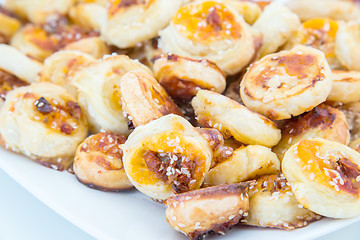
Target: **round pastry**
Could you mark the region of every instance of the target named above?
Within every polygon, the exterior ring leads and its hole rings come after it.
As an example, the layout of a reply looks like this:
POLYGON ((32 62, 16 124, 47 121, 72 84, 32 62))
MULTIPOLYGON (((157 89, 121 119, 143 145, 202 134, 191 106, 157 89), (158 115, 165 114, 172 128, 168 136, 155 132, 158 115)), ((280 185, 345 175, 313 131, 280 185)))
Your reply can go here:
POLYGON ((106 25, 102 29, 102 36, 108 44, 114 45, 120 48, 127 48, 135 46, 138 43, 152 38, 157 36, 159 30, 165 27, 169 22, 171 18, 182 4, 182 0, 161 0, 143 1, 114 0, 109 2, 106 25))
POLYGON ((118 191, 128 189, 133 186, 128 179, 125 172, 122 161, 123 152, 120 146, 125 143, 126 137, 106 132, 101 132, 90 136, 78 146, 74 160, 73 169, 78 180, 85 185, 95 189, 106 191, 118 191))
POLYGON ((125 170, 129 179, 137 189, 152 198, 162 200, 179 193, 197 189, 202 185, 204 178, 210 167, 213 155, 212 150, 209 144, 195 128, 185 119, 177 115, 170 114, 144 125, 137 127, 130 135, 123 148, 124 152, 123 161, 125 170))
POLYGON ((298 15, 302 21, 306 21, 317 17, 324 18, 330 18, 336 20, 344 20, 346 21, 359 19, 360 15, 360 10, 358 6, 355 1, 331 0, 292 0, 290 1, 285 1, 285 6, 298 15))
POLYGON ((45 166, 58 170, 63 170, 70 166, 77 147, 86 137, 88 129, 86 121, 79 106, 73 96, 63 88, 55 84, 45 83, 34 83, 30 86, 20 87, 12 91, 7 95, 6 100, 0 111, 0 134, 4 141, 7 148, 25 155, 45 166))
POLYGON ((17 77, 26 82, 31 83, 37 81, 38 75, 43 67, 41 63, 28 57, 19 51, 15 48, 4 44, 0 44, 0 69, 1 69, 17 77))
POLYGON ((271 147, 277 144, 281 137, 280 131, 273 122, 265 117, 250 110, 244 106, 220 94, 206 90, 199 90, 197 94, 192 101, 192 105, 195 110, 196 115, 200 124, 205 127, 211 127, 217 129, 227 138, 233 136, 236 140, 245 144, 256 144, 271 147))
POLYGON ((97 59, 109 54, 110 52, 108 47, 103 40, 99 37, 87 37, 89 38, 84 38, 74 42, 72 42, 66 45, 63 49, 66 50, 76 50, 90 55, 97 59))
POLYGON ((254 226, 276 228, 290 230, 307 226, 308 224, 321 218, 321 216, 316 214, 309 210, 304 208, 296 199, 293 193, 292 193, 290 185, 282 174, 270 175, 259 178, 254 186, 250 186, 249 195, 249 210, 248 217, 241 221, 245 224, 254 226))
POLYGON ((233 155, 229 158, 219 163, 212 168, 210 170, 205 176, 204 185, 207 186, 236 183, 242 182, 248 180, 255 179, 263 175, 271 174, 275 174, 279 173, 280 169, 280 162, 275 153, 274 153, 268 148, 263 146, 255 145, 251 145, 247 146, 244 146, 234 150, 233 155))
POLYGON ((110 132, 127 135, 129 132, 128 120, 123 114, 120 87, 120 78, 127 72, 133 70, 141 69, 151 75, 151 71, 146 67, 135 60, 132 60, 128 57, 124 55, 112 55, 85 66, 76 69, 70 72, 68 76, 69 82, 77 88, 78 98, 79 103, 86 115, 90 125, 90 130, 95 133, 99 132, 102 129, 110 132))
POLYGON ((206 233, 211 232, 224 235, 227 230, 238 223, 243 216, 247 216, 249 207, 248 190, 248 183, 242 183, 240 184, 222 185, 220 186, 205 188, 184 193, 168 198, 165 203, 167 207, 166 212, 166 217, 167 221, 174 229, 183 233, 191 239, 203 239, 206 233))
POLYGON ((331 91, 327 99, 329 101, 340 102, 345 104, 347 103, 356 102, 360 101, 360 72, 355 71, 351 71, 333 70, 332 72, 333 86, 331 91))
POLYGON ((16 17, 16 15, 11 12, 6 10, 1 6, 0 7, 0 43, 7 43, 16 31, 20 28, 21 24, 20 20, 16 17))
POLYGON ((292 146, 286 153, 282 162, 282 170, 287 180, 290 182, 292 190, 297 200, 306 208, 318 214, 329 217, 336 218, 346 218, 360 216, 360 182, 360 153, 340 143, 335 142, 319 138, 314 139, 305 139, 292 146))
POLYGON ((79 4, 72 7, 69 12, 69 16, 72 21, 76 24, 80 26, 85 29, 92 30, 100 31, 102 26, 104 26, 106 22, 107 14, 106 9, 105 7, 95 3, 82 3, 84 4, 79 4))
POLYGON ((359 53, 360 55, 359 39, 358 35, 360 31, 360 22, 349 22, 341 26, 336 36, 335 49, 335 53, 341 64, 350 70, 360 71, 360 60, 359 53))
POLYGON ((66 78, 68 74, 71 69, 76 68, 82 65, 86 65, 96 61, 96 59, 89 55, 78 51, 67 50, 63 50, 54 53, 49 57, 45 59, 42 71, 41 70, 39 81, 42 82, 46 81, 47 82, 51 82, 57 84, 66 88, 72 95, 76 96, 76 88, 68 83, 66 78))
POLYGON ((241 15, 234 9, 228 5, 226 5, 219 1, 202 0, 190 3, 180 8, 177 13, 173 16, 169 26, 160 32, 160 48, 165 52, 170 52, 182 56, 198 59, 207 59, 217 64, 222 71, 227 75, 231 75, 237 73, 250 61, 254 54, 254 40, 250 28, 244 21, 241 15))
POLYGON ((281 130, 282 136, 280 142, 272 149, 278 156, 281 161, 285 153, 290 147, 292 145, 303 139, 318 137, 348 145, 350 140, 350 136, 349 129, 345 115, 339 110, 325 104, 321 104, 310 111, 287 121, 283 124, 281 130))
POLYGON ((45 23, 50 16, 56 14, 62 15, 66 15, 71 6, 75 5, 75 0, 34 0, 30 1, 18 0, 4 0, 4 8, 14 12, 21 16, 26 18, 30 21, 34 23, 45 23))
POLYGON ((340 68, 341 66, 335 54, 335 39, 339 26, 338 22, 328 18, 316 18, 304 22, 295 35, 289 41, 286 46, 287 49, 291 49, 298 44, 302 44, 307 46, 311 46, 324 52, 326 58, 331 68, 340 68))
POLYGON ((271 119, 275 120, 288 119, 311 109, 317 105, 325 101, 331 90, 332 84, 331 73, 330 68, 323 53, 315 48, 299 45, 291 50, 285 50, 278 53, 268 55, 256 62, 252 64, 242 80, 240 90, 241 98, 247 107, 266 116, 271 119))
POLYGON ((226 80, 221 70, 213 63, 207 60, 197 60, 179 56, 172 54, 168 54, 156 59, 153 66, 153 70, 155 77, 164 88, 166 89, 170 96, 176 99, 188 101, 194 97, 199 89, 206 89, 221 93, 225 90, 226 80))
POLYGON ((300 25, 300 21, 297 15, 293 13, 287 8, 282 5, 282 4, 274 2, 267 6, 265 8, 263 12, 254 24, 253 27, 259 31, 263 36, 263 40, 262 45, 259 51, 259 57, 262 57, 268 54, 276 52, 277 49, 288 41, 291 37, 296 32, 300 25))

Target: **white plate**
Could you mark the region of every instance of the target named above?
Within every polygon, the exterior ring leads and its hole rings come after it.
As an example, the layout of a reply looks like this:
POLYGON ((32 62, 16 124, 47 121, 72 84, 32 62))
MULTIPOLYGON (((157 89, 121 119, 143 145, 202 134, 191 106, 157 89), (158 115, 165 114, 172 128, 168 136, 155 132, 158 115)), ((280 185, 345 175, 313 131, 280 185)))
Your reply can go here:
MULTIPOLYGON (((110 193, 89 189, 78 182, 74 176, 66 172, 58 172, 44 167, 24 157, 0 149, 0 167, 30 192, 58 213, 91 235, 98 239, 152 239, 157 240, 164 239, 186 239, 183 235, 173 230, 167 223, 165 217, 165 207, 160 204, 154 202, 144 195, 135 190, 118 193, 110 193)), ((312 239, 337 230, 359 220, 359 218, 341 220, 325 219, 311 224, 305 228, 292 231, 285 231, 250 227, 236 226, 225 235, 216 239, 245 239, 249 240, 256 239, 312 239)))

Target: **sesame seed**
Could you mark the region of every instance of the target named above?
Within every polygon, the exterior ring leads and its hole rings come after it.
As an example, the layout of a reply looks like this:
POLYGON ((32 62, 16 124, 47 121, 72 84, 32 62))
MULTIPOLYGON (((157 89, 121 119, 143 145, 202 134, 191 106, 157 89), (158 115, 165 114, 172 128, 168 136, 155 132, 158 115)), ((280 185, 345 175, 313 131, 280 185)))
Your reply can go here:
POLYGON ((176 221, 176 216, 173 216, 172 219, 174 221, 176 221))
POLYGON ((184 203, 182 201, 180 204, 181 209, 182 208, 184 208, 184 203))
POLYGON ((229 218, 229 220, 233 220, 231 219, 235 218, 235 215, 230 215, 229 218))
POLYGON ((312 182, 315 178, 315 174, 313 173, 311 173, 309 177, 312 182))
POLYGON ((360 181, 360 175, 358 175, 355 180, 358 182, 360 181))
POLYGON ((239 214, 242 215, 243 215, 244 211, 243 210, 239 210, 239 214))
POLYGON ((196 226, 200 226, 200 222, 196 222, 195 225, 196 226))
POLYGON ((248 212, 246 212, 242 215, 245 217, 249 216, 248 215, 248 212))
POLYGON ((304 206, 302 204, 298 204, 298 208, 303 208, 304 206))
POLYGON ((182 228, 186 227, 185 226, 183 223, 179 223, 178 226, 182 228))

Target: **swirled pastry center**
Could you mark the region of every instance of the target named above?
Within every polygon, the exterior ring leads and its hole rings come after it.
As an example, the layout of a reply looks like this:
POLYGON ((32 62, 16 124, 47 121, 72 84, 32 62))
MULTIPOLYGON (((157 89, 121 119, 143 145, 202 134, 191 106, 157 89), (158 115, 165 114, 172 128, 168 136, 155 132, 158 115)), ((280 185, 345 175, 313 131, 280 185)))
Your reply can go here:
POLYGON ((227 39, 231 40, 240 38, 241 36, 242 27, 233 14, 226 6, 220 3, 211 1, 207 1, 199 4, 192 4, 182 7, 172 19, 172 22, 178 32, 190 39, 196 41, 205 43, 221 39, 227 39))

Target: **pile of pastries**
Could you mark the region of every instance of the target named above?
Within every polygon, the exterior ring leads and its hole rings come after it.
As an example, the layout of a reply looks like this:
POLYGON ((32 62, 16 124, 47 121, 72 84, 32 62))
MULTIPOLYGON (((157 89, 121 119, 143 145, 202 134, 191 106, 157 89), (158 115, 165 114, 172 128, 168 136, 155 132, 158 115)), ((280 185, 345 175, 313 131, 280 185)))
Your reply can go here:
POLYGON ((47 167, 60 171, 67 170, 74 173, 79 182, 94 189, 106 191, 119 191, 134 188, 166 206, 165 216, 170 226, 193 239, 201 239, 208 233, 223 234, 234 225, 248 225, 291 230, 303 227, 323 217, 348 218, 360 215, 360 40, 360 8, 354 0, 295 0, 289 1, 219 0, 6 0, 0 10, 0 143, 7 150, 22 154, 47 167))

